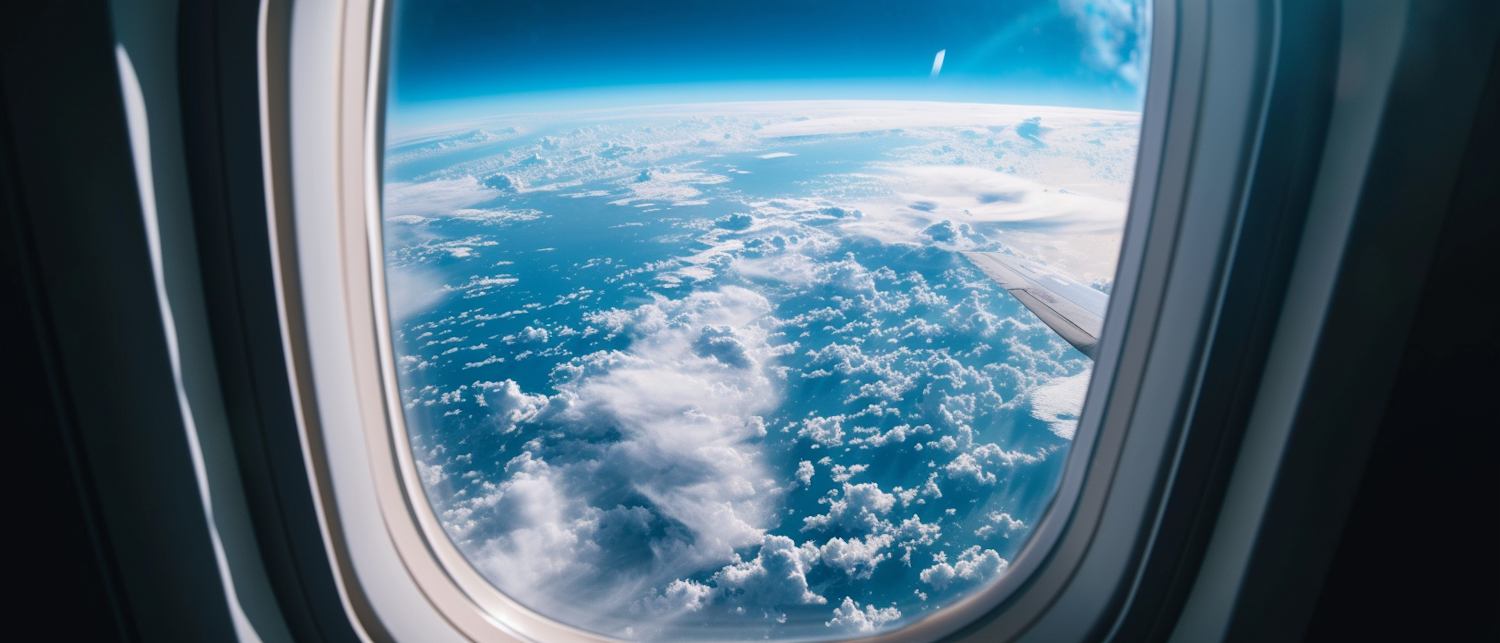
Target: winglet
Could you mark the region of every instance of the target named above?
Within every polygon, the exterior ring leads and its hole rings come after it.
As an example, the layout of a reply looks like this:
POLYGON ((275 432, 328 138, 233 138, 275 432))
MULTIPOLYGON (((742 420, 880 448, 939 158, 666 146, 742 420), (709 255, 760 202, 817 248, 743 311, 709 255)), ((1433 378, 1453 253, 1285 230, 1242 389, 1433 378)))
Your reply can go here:
POLYGON ((1057 271, 1013 256, 999 253, 965 252, 964 256, 973 264, 1007 290, 1059 335, 1092 360, 1095 356, 1095 347, 1101 332, 1108 299, 1108 295, 1057 271))

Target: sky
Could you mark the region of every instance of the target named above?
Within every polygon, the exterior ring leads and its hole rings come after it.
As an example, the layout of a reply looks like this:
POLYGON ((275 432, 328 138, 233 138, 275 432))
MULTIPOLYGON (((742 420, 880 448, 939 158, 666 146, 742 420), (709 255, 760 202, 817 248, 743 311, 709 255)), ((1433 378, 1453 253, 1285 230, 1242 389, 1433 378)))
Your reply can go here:
POLYGON ((714 2, 676 0, 495 2, 491 0, 398 0, 394 5, 387 118, 393 133, 495 115, 643 105, 761 100, 840 99, 890 99, 1054 105, 1132 110, 1140 108, 1146 56, 1141 47, 1150 22, 1139 0, 906 0, 714 2), (943 51, 942 68, 934 75, 934 60, 943 51))

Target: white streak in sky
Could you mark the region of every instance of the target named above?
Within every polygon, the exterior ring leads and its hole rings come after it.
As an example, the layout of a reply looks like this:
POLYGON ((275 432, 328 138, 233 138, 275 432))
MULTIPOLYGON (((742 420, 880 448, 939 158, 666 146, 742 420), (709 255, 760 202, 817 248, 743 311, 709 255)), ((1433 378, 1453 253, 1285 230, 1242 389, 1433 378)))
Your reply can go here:
POLYGON ((935 78, 939 75, 942 67, 946 51, 947 50, 940 50, 936 55, 933 64, 930 77, 935 78))

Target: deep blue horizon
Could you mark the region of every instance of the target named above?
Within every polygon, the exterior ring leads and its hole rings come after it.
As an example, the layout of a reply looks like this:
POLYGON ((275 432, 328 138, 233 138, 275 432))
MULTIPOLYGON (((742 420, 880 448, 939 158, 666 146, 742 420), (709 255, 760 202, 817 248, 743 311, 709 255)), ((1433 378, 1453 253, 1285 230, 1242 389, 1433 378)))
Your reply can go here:
POLYGON ((471 0, 443 0, 432 2, 396 2, 393 15, 387 116, 393 133, 495 115, 642 105, 757 100, 859 99, 1005 103, 1138 110, 1143 92, 1145 15, 1141 3, 1132 1, 1051 0, 912 2, 885 0, 857 4, 780 0, 757 3, 707 3, 666 0, 628 4, 592 1, 568 3, 496 3, 471 0), (945 50, 941 73, 932 78, 934 56, 945 50))

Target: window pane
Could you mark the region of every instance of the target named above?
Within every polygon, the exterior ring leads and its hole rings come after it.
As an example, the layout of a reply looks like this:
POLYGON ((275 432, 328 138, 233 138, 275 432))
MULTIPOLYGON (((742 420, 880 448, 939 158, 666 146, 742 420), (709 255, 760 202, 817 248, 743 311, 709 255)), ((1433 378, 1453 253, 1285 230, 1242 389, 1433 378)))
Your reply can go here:
POLYGON ((1054 497, 1090 376, 1092 350, 1114 274, 1139 132, 1148 8, 1130 0, 875 2, 400 2, 393 15, 384 179, 386 273, 404 414, 423 485, 451 541, 495 587, 538 612, 568 624, 621 638, 653 640, 850 638, 900 627, 988 587, 1006 571, 1054 497))

